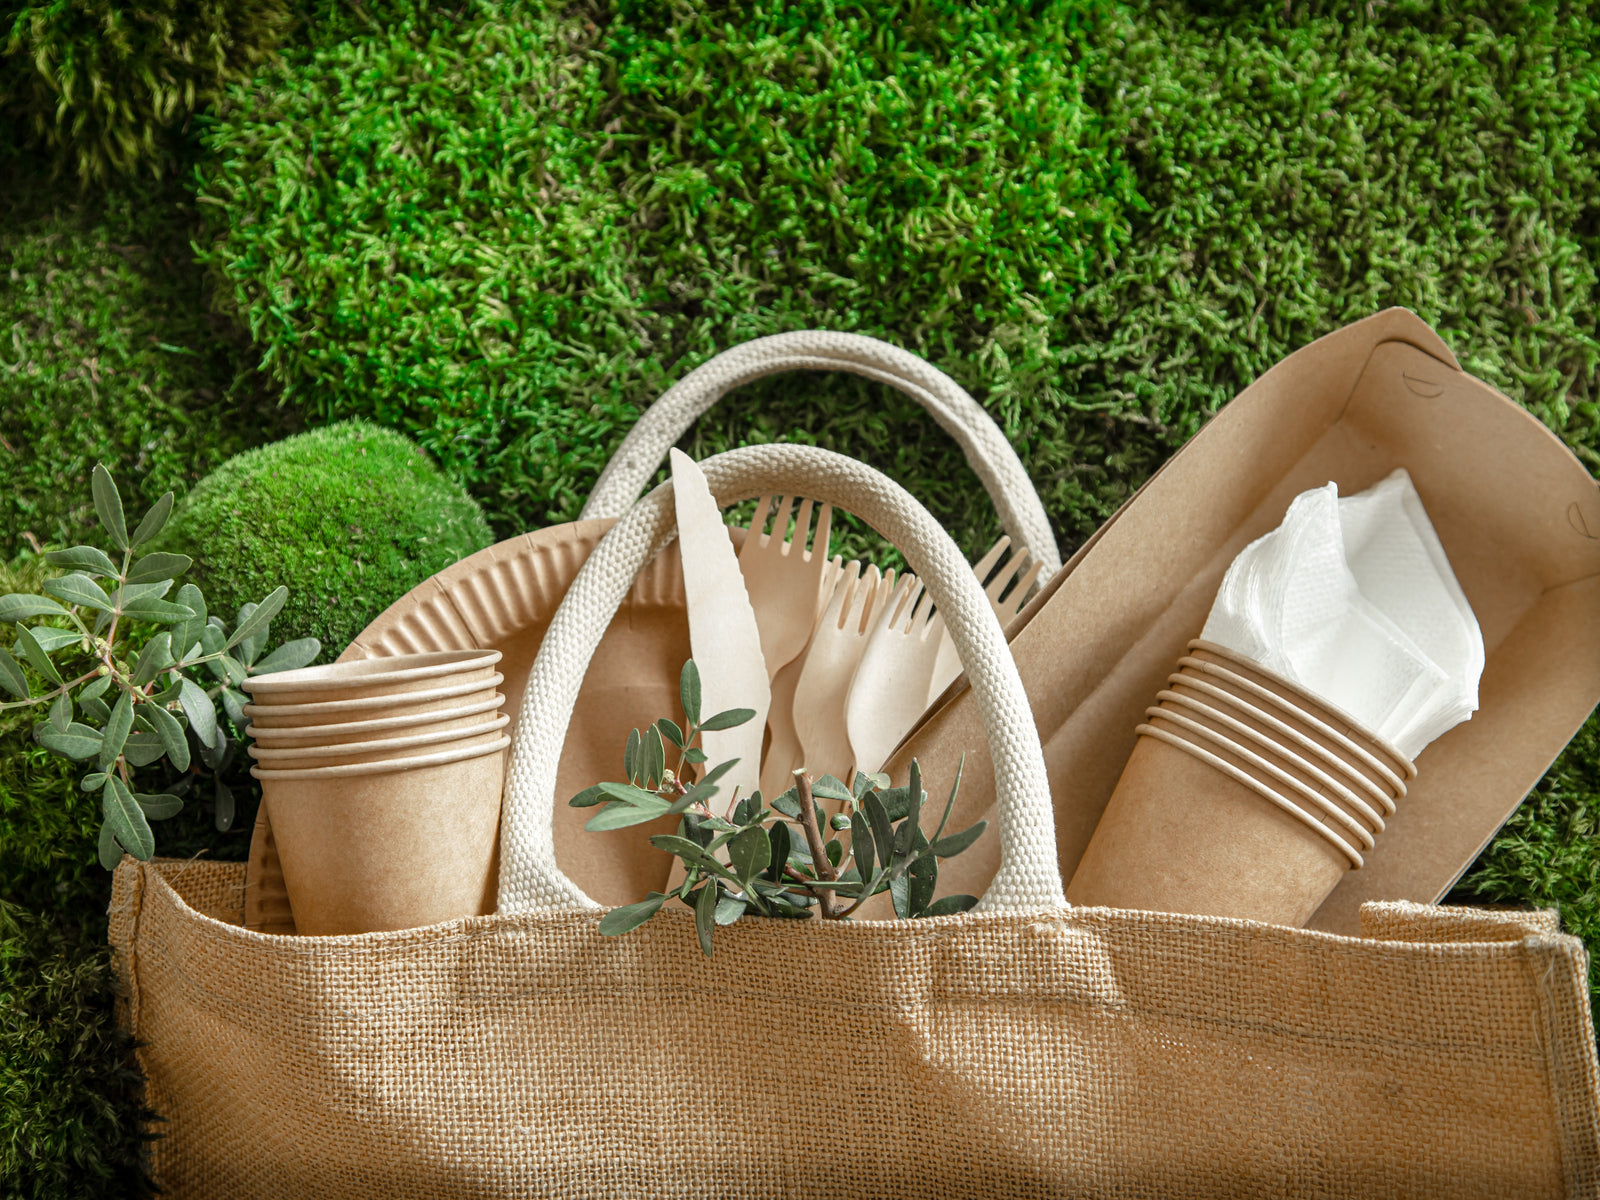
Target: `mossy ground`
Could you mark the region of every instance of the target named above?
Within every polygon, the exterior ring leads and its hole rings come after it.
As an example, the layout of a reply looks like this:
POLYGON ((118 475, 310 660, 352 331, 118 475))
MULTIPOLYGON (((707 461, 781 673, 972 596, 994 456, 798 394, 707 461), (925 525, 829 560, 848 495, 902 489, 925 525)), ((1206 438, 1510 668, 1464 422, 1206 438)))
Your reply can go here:
MULTIPOLYGON (((274 435, 272 421, 364 416, 419 438, 481 502, 499 534, 572 516, 637 407, 719 347, 774 330, 822 324, 880 334, 917 349, 970 385, 1020 448, 1068 547, 1081 540, 1218 407, 1268 366, 1320 334, 1389 304, 1407 304, 1440 329, 1468 368, 1535 412, 1594 471, 1600 468, 1600 67, 1595 16, 1585 5, 1542 3, 1194 3, 967 5, 870 0, 805 8, 802 21, 775 4, 417 5, 387 1, 359 7, 317 5, 276 64, 231 91, 201 126, 193 177, 85 201, 32 188, 28 219, 0 224, 0 247, 25 282, 0 295, 0 312, 32 349, 0 360, 5 437, 24 420, 40 448, 10 461, 21 499, 0 501, 0 539, 67 536, 91 453, 114 453, 191 483, 224 443, 187 431, 184 406, 214 404, 213 434, 253 444, 274 435), (128 368, 167 408, 130 383, 117 407, 83 414, 82 360, 122 327, 137 329, 128 368), (184 243, 192 235, 244 340, 212 321, 184 243), (171 262, 98 246, 172 246, 171 262)), ((791 438, 831 445, 889 469, 980 549, 995 530, 981 491, 934 425, 907 403, 861 380, 801 376, 749 386, 701 422, 686 444, 697 455, 745 440, 791 438)), ((1559 905, 1567 926, 1600 948, 1600 725, 1592 720, 1452 895, 1458 900, 1559 905)), ((58 1021, 30 1000, 18 1013, 1 1068, 8 1126, 54 1164, 132 1162, 131 1107, 105 1109, 108 1023, 88 983, 82 1009, 58 1021), (73 1148, 52 1139, 66 1112, 83 1132, 73 1148)), ((36 996, 53 945, 95 979, 104 883, 51 775, 27 775, 20 745, 3 758, 0 879, 27 857, 25 906, 83 934, 7 934, 0 993, 36 996)), ((57 1194, 94 1194, 92 1166, 64 1166, 57 1194)), ((18 1156, 0 1157, 0 1190, 21 1190, 18 1156)))

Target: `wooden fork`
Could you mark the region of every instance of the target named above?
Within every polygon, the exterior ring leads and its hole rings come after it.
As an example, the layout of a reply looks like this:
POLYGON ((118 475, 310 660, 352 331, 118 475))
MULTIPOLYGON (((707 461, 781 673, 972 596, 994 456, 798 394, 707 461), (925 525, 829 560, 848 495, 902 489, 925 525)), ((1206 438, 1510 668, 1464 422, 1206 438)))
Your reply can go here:
POLYGON ((801 746, 801 763, 814 777, 830 773, 848 784, 852 757, 846 724, 845 709, 851 682, 867 642, 872 616, 886 602, 895 582, 893 570, 881 575, 874 564, 863 572, 858 562, 847 563, 806 649, 804 664, 796 686, 794 704, 795 727, 801 746))
MULTIPOLYGON (((1042 568, 1042 562, 1033 558, 1024 547, 995 569, 1011 544, 1010 536, 1002 536, 973 568, 980 582, 986 582, 984 589, 991 608, 1003 629, 1021 612, 1042 568), (1020 581, 1016 576, 1027 567, 1020 581)), ((927 700, 931 704, 960 673, 960 664, 947 629, 942 629, 927 700)))
MULTIPOLYGON (((768 717, 769 740, 763 760, 760 783, 763 794, 769 798, 779 795, 793 785, 792 772, 799 765, 802 755, 801 746, 794 724, 794 704, 797 685, 808 652, 804 648, 799 655, 778 671, 771 681, 771 699, 768 717)), ((844 571, 842 556, 836 556, 828 564, 824 574, 822 601, 832 596, 835 586, 844 571)), ((813 622, 813 628, 821 615, 819 602, 819 612, 813 622)), ((808 630, 807 649, 811 637, 808 630)))
POLYGON ((876 772, 925 710, 944 628, 942 616, 932 611, 931 599, 912 575, 903 576, 893 596, 878 615, 852 682, 847 705, 847 728, 856 771, 876 772))
POLYGON ((823 587, 828 565, 827 549, 831 526, 832 505, 823 504, 809 550, 806 544, 815 502, 806 498, 800 507, 792 540, 785 541, 794 497, 781 496, 771 532, 765 532, 772 497, 762 496, 739 555, 739 564, 757 621, 769 682, 805 648, 825 599, 823 587))

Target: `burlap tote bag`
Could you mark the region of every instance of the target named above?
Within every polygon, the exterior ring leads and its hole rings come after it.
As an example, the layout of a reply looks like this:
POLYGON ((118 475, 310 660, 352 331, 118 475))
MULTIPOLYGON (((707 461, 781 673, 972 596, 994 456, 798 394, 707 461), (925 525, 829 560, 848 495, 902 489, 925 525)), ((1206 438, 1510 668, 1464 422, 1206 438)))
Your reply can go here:
POLYGON ((957 547, 903 489, 859 464, 819 450, 776 446, 727 452, 702 464, 722 504, 776 489, 826 499, 855 512, 899 547, 945 614, 982 709, 995 775, 1002 868, 977 912, 909 923, 740 922, 720 932, 715 959, 699 953, 688 913, 667 913, 623 938, 600 937, 597 909, 561 872, 551 850, 552 772, 589 656, 635 573, 673 533, 670 493, 657 488, 601 541, 557 611, 528 683, 506 793, 499 914, 400 932, 333 938, 272 937, 237 928, 238 865, 125 862, 117 871, 112 926, 151 1106, 168 1121, 153 1151, 159 1180, 177 1196, 1176 1196, 1593 1196, 1600 1187, 1597 1082, 1582 947, 1545 918, 1372 905, 1372 938, 1350 938, 1238 922, 1064 906, 1040 745, 1004 638, 957 547))

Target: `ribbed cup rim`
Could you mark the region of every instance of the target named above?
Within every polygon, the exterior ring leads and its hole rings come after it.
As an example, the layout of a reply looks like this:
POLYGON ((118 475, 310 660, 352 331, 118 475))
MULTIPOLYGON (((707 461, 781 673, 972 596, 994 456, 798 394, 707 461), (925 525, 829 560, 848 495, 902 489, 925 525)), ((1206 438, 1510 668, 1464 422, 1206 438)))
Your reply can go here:
POLYGON ((505 750, 510 744, 510 737, 502 737, 493 744, 370 763, 318 768, 274 769, 251 767, 252 776, 265 782, 307 779, 336 779, 372 775, 389 774, 472 759, 505 750))
MULTIPOLYGON (((1411 779, 1417 773, 1414 764, 1395 753, 1395 760, 1398 772, 1352 738, 1313 713, 1270 689, 1227 667, 1190 656, 1179 659, 1180 669, 1197 671, 1241 689, 1334 741, 1393 787, 1398 796, 1405 793, 1403 776, 1411 779)), ((1351 726, 1381 751, 1388 754, 1381 743, 1358 726, 1351 726)))
POLYGON ((312 716, 367 712, 382 708, 401 709, 411 705, 468 695, 475 692, 497 690, 505 677, 497 672, 487 679, 469 681, 416 692, 332 701, 309 702, 293 704, 252 703, 243 706, 242 712, 248 717, 297 716, 312 716))
POLYGON ((1138 726, 1135 732, 1140 736, 1151 737, 1198 759, 1256 793, 1324 838, 1349 859, 1352 869, 1359 869, 1365 865, 1360 851, 1342 836, 1316 817, 1240 768, 1213 752, 1172 731, 1145 723, 1138 726))
MULTIPOLYGON (((1399 767, 1407 779, 1416 777, 1417 769, 1413 761, 1402 753, 1388 741, 1336 706, 1314 695, 1298 684, 1224 646, 1197 638, 1188 643, 1189 650, 1199 650, 1228 660, 1265 679, 1302 702, 1331 716, 1358 731, 1375 745, 1399 767)), ((1292 703, 1282 696, 1275 696, 1281 702, 1292 703)))
MULTIPOLYGON (((1388 791, 1367 774, 1285 721, 1280 719, 1245 698, 1232 693, 1201 676, 1180 671, 1169 676, 1169 687, 1181 687, 1221 702, 1252 720, 1266 725, 1342 774, 1357 788, 1365 792, 1382 806, 1386 815, 1394 815, 1397 800, 1406 794, 1405 782, 1378 763, 1370 763, 1388 786, 1388 791)), ((1313 718, 1299 710, 1287 711, 1279 706, 1283 715, 1310 726, 1313 718)))
MULTIPOLYGON (((1330 818, 1345 830, 1340 836, 1351 835, 1367 850, 1375 845, 1373 831, 1332 801, 1259 752, 1191 717, 1159 707, 1146 711, 1151 721, 1161 720, 1176 728, 1171 731, 1195 745, 1204 746, 1214 753, 1224 753, 1245 763, 1239 769, 1275 791, 1284 788, 1300 797, 1299 801, 1284 797, 1308 811, 1320 810, 1319 820, 1330 818)), ((1261 746, 1272 753, 1277 747, 1261 746)))
POLYGON ((251 756, 267 768, 273 769, 273 764, 307 761, 305 765, 312 765, 316 759, 337 758, 356 754, 367 755, 478 738, 507 726, 510 720, 509 714, 500 714, 497 718, 469 727, 420 733, 399 738, 303 747, 273 747, 251 745, 248 749, 251 756))
POLYGON ((267 744, 276 739, 343 738, 395 729, 409 728, 458 719, 496 710, 503 706, 505 697, 499 692, 487 700, 454 708, 334 724, 259 728, 252 723, 243 731, 249 737, 267 744))
POLYGON ((273 693, 331 691, 367 684, 385 685, 439 677, 492 667, 503 658, 501 651, 476 649, 362 659, 277 672, 248 679, 242 685, 245 690, 269 698, 273 693))
MULTIPOLYGON (((1165 689, 1157 697, 1163 704, 1146 709, 1149 718, 1176 715, 1176 710, 1166 706, 1172 705, 1224 726, 1229 740, 1277 758, 1292 775, 1297 773, 1333 790, 1338 800, 1332 802, 1351 817, 1352 822, 1362 824, 1374 834, 1385 829, 1384 816, 1348 786, 1299 752, 1286 746, 1270 734, 1256 729, 1203 701, 1165 689)), ((1357 837, 1370 836, 1359 831, 1357 837)))

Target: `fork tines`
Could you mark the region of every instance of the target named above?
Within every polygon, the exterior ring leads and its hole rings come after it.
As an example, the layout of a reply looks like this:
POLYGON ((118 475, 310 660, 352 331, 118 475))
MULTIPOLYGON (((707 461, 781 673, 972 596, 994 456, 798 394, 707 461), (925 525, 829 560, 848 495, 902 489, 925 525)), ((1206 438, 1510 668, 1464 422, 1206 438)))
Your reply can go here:
POLYGON ((809 560, 819 545, 825 556, 831 529, 832 505, 824 503, 813 535, 811 532, 811 519, 817 503, 811 499, 803 499, 794 523, 793 536, 789 537, 791 513, 796 497, 786 495, 777 497, 779 503, 769 533, 767 523, 774 497, 764 494, 760 499, 749 528, 749 534, 758 537, 761 550, 768 550, 775 535, 779 544, 772 551, 785 556, 789 555, 796 544, 800 546, 803 558, 809 560))

